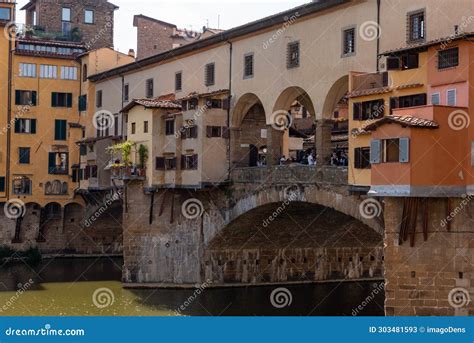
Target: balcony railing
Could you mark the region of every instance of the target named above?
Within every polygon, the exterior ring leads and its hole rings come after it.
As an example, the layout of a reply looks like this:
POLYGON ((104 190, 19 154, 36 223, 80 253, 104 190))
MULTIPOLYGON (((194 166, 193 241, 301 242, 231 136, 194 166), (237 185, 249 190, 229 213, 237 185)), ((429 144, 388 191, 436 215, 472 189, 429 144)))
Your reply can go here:
POLYGON ((123 166, 119 166, 121 167, 113 167, 109 170, 111 170, 111 176, 113 179, 126 180, 145 180, 146 176, 146 168, 141 168, 129 166, 125 167, 123 166))

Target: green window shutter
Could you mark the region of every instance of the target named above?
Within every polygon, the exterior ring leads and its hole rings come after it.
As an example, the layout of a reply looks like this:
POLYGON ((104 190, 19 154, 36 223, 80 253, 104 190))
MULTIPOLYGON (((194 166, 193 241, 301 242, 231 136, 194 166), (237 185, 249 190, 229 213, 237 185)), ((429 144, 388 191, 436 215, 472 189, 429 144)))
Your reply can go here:
POLYGON ((1 193, 5 192, 5 177, 0 177, 0 192, 3 192, 1 193))
POLYGON ((53 93, 55 92, 51 93, 51 106, 53 107, 57 107, 57 93, 53 93))
POLYGON ((16 90, 15 93, 15 103, 16 105, 20 105, 21 103, 21 92, 20 90, 16 90))
POLYGON ((31 134, 36 134, 36 119, 31 119, 31 134))
POLYGON ((353 106, 353 120, 361 120, 362 108, 362 103, 358 102, 360 103, 354 103, 353 106))
POLYGON ((15 122, 14 127, 15 133, 20 133, 20 120, 19 118, 15 118, 15 122))
POLYGON ((67 93, 67 106, 68 108, 72 108, 72 93, 67 93))
POLYGON ((361 168, 361 148, 355 148, 354 151, 354 168, 359 169, 361 168))
POLYGON ((66 129, 67 121, 63 120, 55 120, 55 140, 66 140, 66 129))
POLYGON ((56 154, 54 153, 49 153, 48 160, 48 173, 50 174, 54 174, 56 167, 56 154))
POLYGON ((37 104, 37 93, 36 91, 32 91, 31 101, 33 106, 36 106, 37 104))
POLYGON ((410 146, 410 139, 408 138, 400 138, 399 145, 399 152, 400 150, 399 157, 399 162, 402 163, 409 163, 410 157, 410 152, 409 154, 410 146))
POLYGON ((372 140, 371 144, 370 161, 371 164, 377 164, 381 163, 381 140, 372 140))

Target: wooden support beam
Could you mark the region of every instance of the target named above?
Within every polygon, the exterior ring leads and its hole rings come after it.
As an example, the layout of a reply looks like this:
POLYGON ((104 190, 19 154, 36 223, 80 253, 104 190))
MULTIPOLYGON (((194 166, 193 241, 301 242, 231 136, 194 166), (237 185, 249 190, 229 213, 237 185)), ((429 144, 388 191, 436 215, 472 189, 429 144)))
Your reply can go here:
MULTIPOLYGON (((451 218, 451 198, 447 198, 446 214, 446 218, 452 219, 451 218)), ((447 220, 447 226, 446 224, 447 230, 449 233, 451 230, 451 220, 447 220)))
POLYGON ((174 191, 172 191, 171 198, 171 207, 170 220, 170 224, 173 224, 174 222, 174 206, 175 198, 174 191))
POLYGON ((420 198, 413 198, 412 205, 412 210, 410 224, 410 229, 411 233, 410 240, 410 246, 413 247, 415 246, 416 229, 417 225, 418 212, 419 202, 420 198))
POLYGON ((403 209, 402 217, 400 226, 399 239, 399 245, 402 245, 405 240, 405 234, 407 225, 408 207, 409 202, 409 198, 404 198, 403 209))
POLYGON ((154 204, 155 192, 152 192, 151 197, 150 203, 149 216, 149 224, 150 226, 153 222, 153 216, 154 204))
POLYGON ((423 226, 423 233, 424 241, 426 242, 428 239, 428 235, 429 217, 428 205, 429 199, 427 198, 425 198, 423 202, 424 202, 424 207, 423 226))
POLYGON ((163 215, 165 204, 166 199, 168 191, 165 191, 162 196, 162 202, 160 207, 159 216, 160 218, 163 215))

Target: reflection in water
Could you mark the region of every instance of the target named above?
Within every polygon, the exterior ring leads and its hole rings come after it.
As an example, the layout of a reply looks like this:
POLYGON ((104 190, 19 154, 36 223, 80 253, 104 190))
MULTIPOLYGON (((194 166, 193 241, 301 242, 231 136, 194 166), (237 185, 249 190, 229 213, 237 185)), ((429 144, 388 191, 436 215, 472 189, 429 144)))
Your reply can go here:
POLYGON ((0 267, 0 315, 65 316, 98 315, 133 316, 149 315, 160 316, 176 315, 178 310, 182 315, 270 315, 349 315, 369 296, 375 296, 358 314, 363 315, 383 315, 384 292, 373 292, 376 288, 380 290, 379 283, 363 282, 312 284, 287 286, 291 300, 291 304, 282 308, 277 308, 272 305, 271 294, 278 286, 206 289, 199 293, 194 290, 159 289, 123 289, 120 281, 122 259, 102 259, 67 259, 45 260, 35 267, 19 264, 0 267), (26 292, 18 296, 17 291, 31 279, 33 283, 26 292))

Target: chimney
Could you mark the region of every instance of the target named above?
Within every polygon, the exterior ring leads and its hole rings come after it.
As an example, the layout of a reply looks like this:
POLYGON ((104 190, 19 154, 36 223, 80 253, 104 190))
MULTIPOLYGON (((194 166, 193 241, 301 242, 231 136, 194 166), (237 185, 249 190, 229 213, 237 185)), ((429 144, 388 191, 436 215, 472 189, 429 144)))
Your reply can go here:
POLYGON ((135 58, 135 53, 134 49, 129 49, 128 55, 134 58, 135 58))

